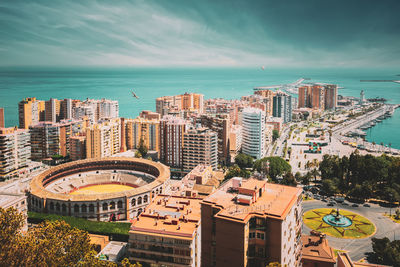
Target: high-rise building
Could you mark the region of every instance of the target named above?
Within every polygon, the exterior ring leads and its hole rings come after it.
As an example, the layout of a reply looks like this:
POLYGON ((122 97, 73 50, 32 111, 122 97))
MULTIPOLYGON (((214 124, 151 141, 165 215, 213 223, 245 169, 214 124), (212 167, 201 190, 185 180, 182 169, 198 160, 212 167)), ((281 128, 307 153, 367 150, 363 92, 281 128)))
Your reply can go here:
POLYGON ((214 171, 217 169, 218 161, 218 153, 217 134, 209 129, 205 128, 192 128, 187 130, 184 134, 183 151, 183 167, 184 171, 189 172, 200 164, 211 165, 214 171))
POLYGON ((240 266, 265 267, 270 262, 278 262, 283 266, 301 266, 301 254, 302 202, 301 189, 277 184, 270 184, 265 181, 253 179, 232 178, 216 191, 202 200, 201 207, 201 266, 240 266))
POLYGON ((364 90, 361 90, 360 95, 359 105, 363 105, 365 101, 365 95, 364 90))
POLYGON ((189 266, 196 267, 200 266, 201 245, 200 218, 200 205, 201 199, 195 198, 188 198, 177 196, 167 196, 159 195, 154 200, 133 222, 129 232, 129 260, 136 262, 145 263, 149 266, 189 266))
POLYGON ((278 117, 283 118, 284 123, 289 123, 292 119, 292 105, 291 96, 288 94, 281 91, 277 91, 275 96, 273 98, 273 117, 278 117))
POLYGON ((29 130, 31 139, 31 156, 32 160, 41 160, 50 157, 54 155, 60 155, 60 128, 57 124, 50 122, 40 122, 39 124, 29 126, 29 130))
POLYGON ((199 117, 197 121, 203 126, 208 128, 217 133, 218 137, 218 162, 226 165, 230 163, 229 148, 230 127, 229 120, 229 114, 204 114, 199 117))
POLYGON ((67 156, 70 152, 70 138, 83 130, 84 123, 82 121, 68 120, 64 120, 58 123, 48 122, 41 122, 35 125, 31 125, 29 129, 31 136, 31 151, 33 160, 39 160, 50 157, 54 155, 58 155, 67 156))
POLYGON ((154 120, 144 119, 139 117, 132 120, 126 120, 126 139, 127 149, 135 149, 139 148, 141 139, 143 141, 145 146, 150 150, 159 151, 160 149, 160 120, 154 120))
POLYGON ((121 127, 119 119, 110 119, 98 124, 93 125, 87 128, 86 129, 86 158, 98 158, 107 157, 115 154, 120 152, 120 146, 121 148, 120 139, 120 127, 121 127))
POLYGON ((70 159, 74 161, 76 160, 85 159, 86 157, 86 137, 84 136, 73 136, 71 137, 70 138, 70 159))
POLYGON ((45 101, 45 121, 52 122, 56 122, 60 120, 60 101, 56 99, 52 98, 49 99, 51 100, 45 101))
POLYGON ((266 152, 265 137, 265 115, 263 111, 259 109, 251 108, 245 108, 242 112, 241 118, 242 126, 242 152, 246 154, 254 157, 258 159, 264 157, 266 152))
POLYGON ((63 99, 65 100, 60 100, 60 120, 67 119, 72 119, 72 115, 73 101, 72 99, 63 99))
POLYGON ((323 87, 319 85, 313 85, 311 88, 311 107, 314 108, 322 110, 326 109, 325 108, 325 92, 323 87))
POLYGON ((313 85, 308 85, 300 87, 298 93, 298 108, 310 108, 323 110, 328 109, 332 109, 336 108, 337 104, 337 85, 332 84, 328 84, 324 85, 315 84, 313 85))
POLYGON ((204 104, 204 95, 200 94, 192 93, 186 93, 182 95, 170 96, 166 96, 160 97, 156 99, 156 112, 162 116, 167 115, 173 113, 178 113, 182 111, 195 112, 199 114, 203 114, 204 104))
POLYGON ((266 116, 272 116, 273 112, 273 97, 275 96, 275 92, 271 90, 258 90, 254 92, 255 95, 259 95, 263 97, 264 97, 264 101, 266 105, 266 116))
POLYGON ((30 141, 30 136, 29 131, 24 129, 10 128, 0 128, 0 179, 4 179, 12 176, 15 172, 24 167, 28 166, 29 161, 31 156, 30 141))
POLYGON ((40 119, 40 114, 42 105, 39 103, 43 101, 39 101, 34 97, 30 98, 27 98, 20 101, 18 105, 19 117, 19 128, 25 129, 29 129, 29 126, 33 125, 38 123, 40 119))
POLYGON ((240 150, 242 146, 242 126, 240 125, 232 125, 230 132, 230 153, 233 153, 231 154, 236 155, 240 150))
POLYGON ((72 115, 73 119, 77 120, 81 119, 86 118, 90 121, 91 124, 93 124, 97 122, 96 117, 96 108, 91 105, 79 105, 75 107, 74 106, 72 113, 72 115))
POLYGON ((0 108, 0 128, 4 128, 5 126, 4 110, 4 108, 0 108))
POLYGON ((160 121, 160 161, 171 167, 178 168, 183 168, 183 135, 187 126, 188 122, 181 118, 165 115, 160 121))
POLYGON ((161 119, 161 115, 159 113, 146 110, 145 110, 141 112, 140 111, 139 117, 150 120, 159 120, 161 119))
POLYGON ((325 97, 325 109, 335 109, 337 106, 337 85, 331 84, 327 84, 329 85, 325 85, 324 87, 325 93, 324 91, 325 97))

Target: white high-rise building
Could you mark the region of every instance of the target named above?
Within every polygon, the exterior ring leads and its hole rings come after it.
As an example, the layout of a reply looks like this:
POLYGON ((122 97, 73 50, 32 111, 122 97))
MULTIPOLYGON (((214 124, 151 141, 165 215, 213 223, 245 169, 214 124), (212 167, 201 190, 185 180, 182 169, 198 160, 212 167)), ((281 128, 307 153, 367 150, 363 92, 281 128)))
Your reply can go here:
POLYGON ((265 113, 261 109, 253 108, 243 108, 241 119, 242 123, 242 152, 246 154, 254 157, 258 159, 263 158, 266 152, 265 135, 265 113))

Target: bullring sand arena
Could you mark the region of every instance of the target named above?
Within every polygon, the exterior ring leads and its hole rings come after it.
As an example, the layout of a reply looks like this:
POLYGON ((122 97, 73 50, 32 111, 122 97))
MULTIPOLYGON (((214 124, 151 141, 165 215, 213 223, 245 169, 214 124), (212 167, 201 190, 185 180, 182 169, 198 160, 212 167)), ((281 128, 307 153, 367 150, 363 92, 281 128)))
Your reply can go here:
POLYGON ((139 215, 155 196, 163 193, 165 182, 169 180, 170 176, 169 168, 163 164, 143 159, 131 158, 104 158, 100 159, 90 159, 71 162, 54 167, 42 173, 33 179, 31 183, 31 193, 29 199, 30 210, 41 212, 80 217, 92 220, 106 221, 121 220, 129 220, 139 215))

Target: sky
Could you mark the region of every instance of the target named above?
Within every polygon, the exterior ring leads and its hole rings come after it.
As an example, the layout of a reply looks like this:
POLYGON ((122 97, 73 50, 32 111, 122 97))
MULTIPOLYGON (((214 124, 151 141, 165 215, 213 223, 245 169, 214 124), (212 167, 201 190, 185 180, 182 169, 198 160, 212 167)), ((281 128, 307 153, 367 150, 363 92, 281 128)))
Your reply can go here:
POLYGON ((337 0, 333 1, 323 0, 242 0, 188 0, 76 1, 54 0, 43 1, 25 0, 0 0, 0 66, 138 66, 147 67, 158 66, 233 66, 298 67, 400 67, 400 17, 398 13, 400 6, 400 0, 337 0))

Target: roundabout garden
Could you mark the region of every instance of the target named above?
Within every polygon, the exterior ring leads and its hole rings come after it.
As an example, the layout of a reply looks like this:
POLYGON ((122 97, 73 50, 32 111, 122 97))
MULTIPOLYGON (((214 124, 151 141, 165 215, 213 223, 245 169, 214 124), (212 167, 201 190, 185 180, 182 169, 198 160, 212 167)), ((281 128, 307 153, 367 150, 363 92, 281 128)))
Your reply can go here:
POLYGON ((375 233, 376 229, 375 225, 371 221, 364 217, 360 215, 347 210, 343 210, 326 208, 322 208, 318 209, 315 209, 305 212, 303 216, 303 220, 305 225, 313 230, 319 231, 331 236, 338 238, 343 238, 356 239, 369 237, 375 233))

